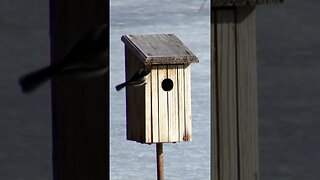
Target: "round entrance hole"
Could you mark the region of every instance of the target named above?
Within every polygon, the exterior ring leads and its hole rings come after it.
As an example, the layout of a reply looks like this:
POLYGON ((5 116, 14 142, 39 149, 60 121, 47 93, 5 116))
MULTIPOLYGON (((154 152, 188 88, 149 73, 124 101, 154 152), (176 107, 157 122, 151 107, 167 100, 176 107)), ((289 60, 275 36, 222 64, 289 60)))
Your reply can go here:
POLYGON ((162 88, 164 91, 168 91, 172 90, 173 86, 173 81, 170 79, 168 78, 163 80, 161 86, 162 84, 162 88))

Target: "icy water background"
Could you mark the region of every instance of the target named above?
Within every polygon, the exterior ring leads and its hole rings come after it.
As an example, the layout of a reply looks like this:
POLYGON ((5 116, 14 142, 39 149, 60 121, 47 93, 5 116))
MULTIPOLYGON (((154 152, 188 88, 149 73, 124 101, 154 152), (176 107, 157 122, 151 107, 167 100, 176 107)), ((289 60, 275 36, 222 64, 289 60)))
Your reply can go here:
POLYGON ((120 39, 122 35, 133 34, 151 34, 160 33, 160 34, 173 33, 185 43, 185 45, 200 59, 200 64, 191 64, 192 122, 193 138, 191 142, 171 143, 165 143, 163 147, 164 148, 165 176, 168 179, 184 179, 188 180, 199 179, 209 179, 210 173, 210 133, 209 110, 210 106, 209 91, 209 75, 210 29, 209 4, 199 12, 202 0, 186 2, 182 0, 176 1, 167 0, 161 1, 151 1, 147 0, 135 1, 131 0, 119 1, 112 0, 111 3, 111 14, 110 18, 111 26, 111 73, 111 106, 110 113, 111 124, 110 167, 111 179, 156 179, 156 166, 155 145, 147 145, 125 140, 126 136, 125 91, 116 92, 114 86, 124 80, 124 45, 120 39))
MULTIPOLYGON (((320 49, 320 29, 319 14, 320 2, 316 0, 299 1, 295 0, 288 0, 282 5, 257 6, 257 21, 259 117, 259 133, 260 174, 261 180, 318 180, 320 176, 320 118, 320 49)), ((111 77, 110 95, 111 99, 110 120, 110 172, 112 180, 143 179, 156 179, 155 146, 139 144, 125 139, 125 91, 116 92, 114 86, 124 80, 123 47, 120 37, 125 34, 174 33, 200 58, 200 64, 192 64, 192 98, 193 142, 164 144, 166 179, 172 180, 189 179, 209 179, 210 163, 209 81, 210 31, 209 3, 207 1, 201 12, 198 12, 203 0, 186 1, 182 0, 167 0, 157 1, 111 0, 111 40, 110 45, 111 77)), ((16 80, 21 74, 40 67, 49 64, 48 1, 39 0, 27 1, 1 0, 0 5, 0 151, 0 180, 35 180, 52 179, 51 162, 51 116, 49 83, 28 97, 21 92, 16 80)))

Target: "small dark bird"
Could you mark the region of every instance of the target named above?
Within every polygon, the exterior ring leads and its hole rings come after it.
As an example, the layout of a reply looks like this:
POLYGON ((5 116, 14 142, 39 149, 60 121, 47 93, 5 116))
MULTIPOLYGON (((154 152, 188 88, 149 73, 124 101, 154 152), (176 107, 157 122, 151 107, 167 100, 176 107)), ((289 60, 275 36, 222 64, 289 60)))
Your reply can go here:
POLYGON ((129 85, 136 86, 141 86, 145 84, 146 84, 147 77, 150 72, 150 71, 145 69, 141 69, 139 70, 127 81, 116 86, 116 90, 119 91, 125 87, 129 85))
POLYGON ((105 24, 87 32, 81 39, 77 41, 67 54, 62 60, 40 69, 27 74, 23 76, 19 79, 19 83, 24 93, 28 93, 33 91, 41 85, 51 78, 61 75, 73 75, 80 79, 85 79, 103 75, 108 72, 109 68, 107 57, 108 57, 109 33, 109 27, 105 24))

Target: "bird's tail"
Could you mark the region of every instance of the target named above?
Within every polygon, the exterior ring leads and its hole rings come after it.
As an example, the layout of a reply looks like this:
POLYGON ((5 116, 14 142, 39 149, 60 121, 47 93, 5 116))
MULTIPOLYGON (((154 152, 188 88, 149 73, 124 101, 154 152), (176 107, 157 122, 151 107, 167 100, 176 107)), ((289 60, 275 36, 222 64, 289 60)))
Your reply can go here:
POLYGON ((23 92, 25 93, 29 93, 35 90, 36 89, 45 82, 50 79, 55 72, 57 68, 56 66, 50 66, 43 68, 33 72, 27 74, 21 77, 20 76, 19 83, 21 86, 23 92))
POLYGON ((125 81, 124 83, 122 83, 116 86, 116 90, 119 91, 124 88, 127 84, 125 81))

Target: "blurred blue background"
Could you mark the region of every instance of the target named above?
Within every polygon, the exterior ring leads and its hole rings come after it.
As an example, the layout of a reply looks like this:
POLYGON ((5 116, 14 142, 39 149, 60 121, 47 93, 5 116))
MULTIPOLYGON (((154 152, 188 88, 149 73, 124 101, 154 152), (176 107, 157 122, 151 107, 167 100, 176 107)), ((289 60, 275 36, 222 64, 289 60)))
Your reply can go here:
MULTIPOLYGON (((319 179, 320 175, 318 168, 320 164, 320 82, 318 78, 320 74, 320 36, 320 24, 318 20, 320 2, 313 0, 304 1, 288 0, 282 5, 257 6, 257 14, 259 118, 259 133, 260 172, 261 180, 298 180, 303 179, 314 180, 319 179)), ((192 65, 192 99, 193 141, 185 143, 164 144, 165 162, 165 174, 167 179, 209 179, 210 173, 210 103, 209 99, 210 31, 210 20, 209 1, 204 4, 203 9, 199 12, 203 0, 196 0, 187 3, 183 0, 142 1, 126 0, 120 1, 112 0, 110 10, 111 37, 110 42, 111 77, 110 88, 110 169, 111 179, 156 179, 155 145, 145 145, 125 140, 125 100, 124 91, 116 92, 114 86, 124 80, 123 47, 120 37, 125 34, 174 33, 199 57, 201 63, 192 65)), ((0 5, 0 92, 0 180, 52 179, 51 164, 51 124, 50 89, 49 82, 31 95, 22 94, 16 80, 20 75, 50 63, 49 54, 49 36, 48 1, 1 0, 0 5)))

